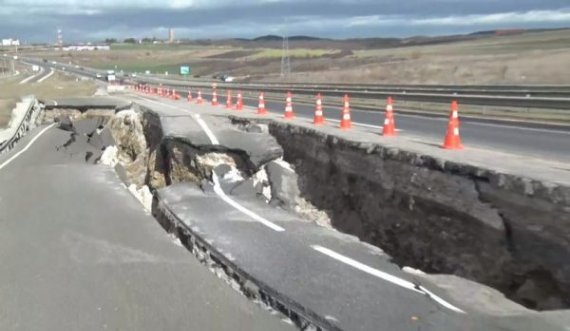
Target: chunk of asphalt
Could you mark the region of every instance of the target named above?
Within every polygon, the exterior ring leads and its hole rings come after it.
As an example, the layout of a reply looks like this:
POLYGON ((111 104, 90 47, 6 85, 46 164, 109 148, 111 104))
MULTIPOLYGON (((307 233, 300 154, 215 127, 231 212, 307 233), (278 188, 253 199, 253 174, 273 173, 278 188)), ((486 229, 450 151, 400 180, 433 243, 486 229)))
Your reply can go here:
POLYGON ((107 147, 112 145, 116 145, 115 139, 114 139, 110 128, 109 127, 105 127, 100 131, 98 135, 100 136, 104 146, 107 147))
POLYGON ((69 131, 73 131, 73 124, 70 117, 65 115, 59 115, 55 120, 58 124, 58 128, 62 130, 69 131))
POLYGON ((103 150, 107 147, 113 145, 115 145, 115 142, 111 132, 109 128, 105 126, 105 128, 100 131, 101 132, 96 132, 89 138, 88 143, 92 145, 94 147, 98 149, 103 150))
POLYGON ((254 182, 251 178, 234 185, 229 191, 230 196, 231 195, 238 196, 256 196, 260 194, 261 194, 261 188, 259 188, 255 187, 254 182))
POLYGON ((265 133, 247 133, 236 130, 227 130, 220 133, 220 140, 222 144, 231 149, 244 151, 247 155, 252 166, 254 167, 253 172, 257 172, 262 165, 272 160, 280 158, 283 154, 283 150, 273 137, 265 133))
POLYGON ((223 178, 226 174, 232 170, 231 166, 230 166, 227 164, 220 164, 213 169, 214 173, 220 178, 223 178))
POLYGON ((128 187, 131 183, 130 182, 125 168, 119 163, 117 163, 114 168, 115 171, 120 180, 128 187))
POLYGON ((287 209, 294 209, 297 203, 297 199, 300 195, 300 191, 297 183, 298 177, 296 173, 285 164, 279 161, 272 161, 267 163, 266 167, 266 171, 268 175, 268 179, 271 185, 271 194, 272 198, 271 203, 273 205, 279 205, 287 209))
POLYGON ((77 134, 84 135, 92 135, 97 129, 103 125, 103 118, 99 117, 93 117, 95 118, 90 118, 80 119, 73 122, 73 129, 77 134))
POLYGON ((85 162, 91 164, 96 164, 101 157, 103 152, 102 150, 97 150, 95 151, 87 151, 85 154, 85 162))

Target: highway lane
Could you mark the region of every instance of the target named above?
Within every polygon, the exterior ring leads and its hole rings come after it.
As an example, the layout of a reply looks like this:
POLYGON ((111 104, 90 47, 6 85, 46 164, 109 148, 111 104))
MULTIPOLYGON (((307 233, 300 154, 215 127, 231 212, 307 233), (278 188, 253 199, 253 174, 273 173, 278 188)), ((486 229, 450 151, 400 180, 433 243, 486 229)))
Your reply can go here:
MULTIPOLYGON (((481 122, 475 119, 461 118, 460 134, 466 148, 484 148, 516 154, 521 154, 542 159, 563 162, 570 162, 570 131, 540 128, 523 127, 511 125, 481 122)), ((429 144, 442 144, 449 120, 444 118, 416 115, 398 114, 398 106, 396 100, 395 107, 396 124, 398 129, 403 130, 402 134, 410 136, 417 136, 419 140, 424 140, 429 144)), ((370 130, 380 132, 380 127, 384 120, 384 111, 370 111, 353 108, 351 113, 352 119, 355 123, 361 123, 370 126, 370 130)), ((295 104, 294 108, 297 115, 301 117, 312 119, 314 115, 314 105, 295 104)), ((328 119, 340 121, 341 107, 325 107, 324 113, 328 119)), ((271 112, 280 113, 284 112, 284 102, 266 101, 266 107, 271 112)), ((246 106, 257 107, 258 99, 243 99, 246 106)), ((219 101, 224 103, 225 98, 219 101)), ((338 125, 331 122, 330 125, 338 125)))
POLYGON ((234 330, 294 330, 291 326, 255 305, 214 276, 183 248, 175 245, 153 218, 142 210, 141 206, 127 191, 110 167, 85 164, 83 154, 62 146, 70 138, 70 133, 51 127, 37 129, 24 138, 14 150, 0 157, 0 266, 0 330, 234 330))
MULTIPOLYGON (((32 73, 32 74, 21 81, 20 84, 40 83, 46 80, 52 76, 55 72, 56 71, 52 68, 44 64, 37 64, 33 63, 33 65, 38 65, 39 67, 39 71, 37 72, 32 73)), ((28 64, 30 63, 25 63, 28 64)))
MULTIPOLYGON (((570 131, 562 129, 554 129, 546 127, 538 127, 518 122, 511 124, 500 124, 474 118, 461 118, 461 124, 460 133, 465 146, 469 148, 481 148, 501 151, 509 153, 520 154, 541 159, 562 162, 570 162, 570 131)), ((415 136, 429 144, 442 144, 447 127, 447 119, 438 117, 416 115, 398 114, 398 104, 396 99, 395 107, 396 117, 396 124, 399 129, 403 130, 402 134, 415 136)), ((355 122, 375 127, 369 130, 380 130, 380 126, 384 119, 383 112, 368 111, 352 108, 352 117, 355 122)), ((295 110, 298 116, 308 118, 313 118, 314 105, 295 104, 295 110)), ((325 107, 325 116, 333 120, 340 120, 341 107, 325 107)), ((269 111, 279 113, 283 112, 285 102, 277 102, 267 100, 266 104, 269 111)), ((258 99, 243 99, 246 106, 257 107, 258 99)), ((66 69, 79 75, 86 75, 85 70, 78 70, 68 65, 66 69)), ((225 101, 223 93, 219 97, 219 101, 222 105, 225 101)), ((210 98, 209 93, 204 93, 205 97, 210 98)), ((182 92, 183 97, 187 96, 182 92)))

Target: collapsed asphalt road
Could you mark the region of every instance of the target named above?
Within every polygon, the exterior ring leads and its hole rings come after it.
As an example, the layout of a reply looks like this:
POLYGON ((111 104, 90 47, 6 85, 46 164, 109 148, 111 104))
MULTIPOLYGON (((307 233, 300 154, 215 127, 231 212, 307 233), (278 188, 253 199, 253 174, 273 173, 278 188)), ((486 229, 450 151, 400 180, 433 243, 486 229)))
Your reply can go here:
POLYGON ((214 330, 291 330, 291 326, 255 305, 214 277, 182 248, 174 244, 151 216, 146 213, 124 187, 112 169, 102 165, 92 165, 85 162, 86 151, 99 150, 80 133, 93 123, 88 120, 75 136, 74 143, 70 142, 72 131, 61 130, 53 125, 36 129, 25 137, 14 150, 0 157, 0 266, 0 329, 5 330, 214 330))
MULTIPOLYGON (((193 252, 205 249, 222 269, 229 269, 231 275, 241 275, 238 279, 265 285, 262 290, 270 293, 271 300, 305 318, 326 329, 367 330, 383 324, 393 330, 406 330, 417 326, 424 330, 454 330, 465 323, 472 330, 513 330, 558 329, 559 320, 516 308, 499 295, 470 282, 441 284, 441 289, 422 277, 418 289, 413 286, 419 280, 401 271, 389 259, 379 258, 378 251, 370 250, 369 246, 332 231, 309 224, 288 213, 273 209, 255 197, 251 189, 234 191, 225 181, 227 168, 218 174, 215 160, 227 160, 248 176, 259 170, 240 167, 233 154, 247 158, 258 154, 254 150, 273 150, 271 138, 266 132, 264 138, 252 140, 236 133, 245 129, 232 127, 222 115, 209 116, 189 113, 187 108, 148 100, 138 101, 148 109, 142 111, 143 127, 153 128, 145 136, 153 136, 147 144, 157 161, 152 163, 146 178, 155 178, 157 172, 165 176, 164 185, 156 186, 158 203, 153 206, 153 212, 167 229, 178 234, 193 252), (213 151, 227 155, 211 155, 214 164, 204 165, 204 158, 213 151), (426 296, 407 295, 406 289, 414 292, 414 287, 426 296), (478 298, 465 296, 461 293, 486 293, 478 298), (452 286, 458 291, 452 300, 447 292, 452 286), (265 141, 264 148, 260 148, 259 141, 265 141), (153 149, 161 154, 162 159, 154 154, 153 149), (466 308, 467 316, 460 314, 466 308)), ((254 129, 250 132, 263 137, 264 129, 254 129)), ((233 174, 228 180, 235 185, 233 174)))
MULTIPOLYGON (((69 274, 69 269, 80 274, 74 281, 95 283, 101 276, 83 278, 87 270, 97 269, 84 261, 90 261, 97 265, 137 264, 141 259, 160 265, 165 260, 172 265, 168 272, 184 274, 185 279, 196 282, 177 255, 164 249, 146 250, 149 240, 153 247, 163 247, 153 241, 161 236, 165 240, 164 232, 145 233, 139 229, 123 234, 119 230, 151 221, 133 201, 110 168, 85 163, 108 162, 109 151, 119 150, 112 164, 126 185, 150 185, 157 190, 152 210, 162 226, 176 235, 191 252, 214 273, 251 298, 277 309, 300 327, 351 330, 414 330, 558 330, 561 323, 556 318, 504 304, 502 295, 468 282, 460 282, 459 293, 451 294, 447 284, 439 286, 424 277, 400 270, 384 252, 338 232, 318 226, 287 210, 288 197, 274 187, 290 188, 289 167, 277 159, 283 152, 263 127, 243 127, 233 124, 227 119, 188 113, 186 109, 148 101, 140 112, 126 110, 108 118, 59 119, 59 126, 65 130, 49 129, 30 146, 13 152, 18 156, 3 167, 7 169, 17 161, 34 156, 12 173, 12 177, 31 179, 36 190, 30 202, 48 216, 41 219, 59 218, 53 227, 50 221, 40 226, 50 240, 57 242, 57 236, 64 232, 63 246, 73 247, 70 260, 77 265, 63 269, 60 255, 53 264, 69 274), (461 298, 465 293, 484 293, 485 299, 461 298), (60 206, 52 217, 46 204, 60 206), (270 183, 270 194, 258 181, 270 183), (259 175, 264 164, 267 178, 259 175), (75 181, 66 185, 64 179, 75 181), (90 192, 81 192, 87 186, 90 192)), ((150 284, 129 280, 128 288, 144 294, 116 304, 114 308, 150 306, 156 309, 153 319, 161 319, 164 313, 158 306, 163 300, 160 294, 152 298, 141 288, 150 284), (153 299, 160 303, 139 302, 153 299)), ((103 287, 118 287, 126 278, 157 277, 159 267, 133 275, 120 268, 111 272, 103 287)), ((195 296, 210 295, 211 289, 205 285, 205 292, 176 293, 175 303, 193 309, 195 296)), ((20 229, 16 223, 14 234, 34 233, 35 223, 20 229)), ((65 250, 53 244, 46 244, 56 255, 65 250)), ((224 321, 219 329, 225 329, 226 315, 218 310, 232 307, 216 307, 224 321)), ((102 293, 106 297, 117 303, 113 293, 102 293)), ((170 275, 176 288, 179 275, 170 275)), ((24 211, 36 218, 40 217, 36 211, 24 211)), ((174 319, 181 323, 186 322, 176 314, 174 319)), ((28 261, 36 273, 35 260, 28 261)), ((206 329, 212 329, 212 324, 200 324, 206 329)), ((264 324, 266 329, 275 329, 274 325, 264 324)), ((46 254, 32 252, 44 259, 46 254)), ((165 285, 164 291, 170 292, 172 288, 165 285)), ((40 286, 38 294, 47 292, 40 286)), ((58 276, 60 271, 48 269, 58 276)))

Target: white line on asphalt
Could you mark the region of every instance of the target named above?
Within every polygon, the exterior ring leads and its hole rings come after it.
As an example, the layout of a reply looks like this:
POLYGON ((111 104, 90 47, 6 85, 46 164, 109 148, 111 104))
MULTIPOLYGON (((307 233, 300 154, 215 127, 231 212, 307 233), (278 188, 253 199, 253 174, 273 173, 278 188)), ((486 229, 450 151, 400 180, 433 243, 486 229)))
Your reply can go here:
POLYGON ((23 153, 28 150, 31 145, 46 131, 51 128, 55 125, 55 123, 48 126, 41 131, 21 150, 15 154, 7 160, 4 163, 0 164, 0 169, 4 168, 7 165, 23 153))
POLYGON ((214 145, 218 145, 220 144, 218 139, 217 138, 204 121, 200 116, 199 114, 190 114, 199 125, 214 145))
MULTIPOLYGON (((357 126, 359 126, 377 129, 383 129, 383 126, 379 125, 374 125, 358 122, 352 121, 353 124, 357 126)), ((334 119, 330 119, 328 118, 325 120, 333 122, 340 123, 340 120, 334 119)), ((397 132, 401 132, 405 130, 397 129, 396 130, 397 132)))
MULTIPOLYGON (((225 202, 234 208, 258 222, 275 231, 284 233, 285 229, 258 215, 254 212, 248 209, 226 195, 219 183, 219 179, 215 173, 212 173, 212 179, 214 186, 214 192, 225 202)), ((201 118, 199 114, 189 114, 199 125, 208 137, 212 144, 216 145, 220 144, 218 139, 208 126, 205 121, 201 118)), ((142 98, 150 102, 156 103, 162 106, 166 106, 187 112, 190 110, 179 107, 141 97, 142 98)))
POLYGON ((219 183, 217 175, 213 172, 212 177, 214 185, 214 190, 217 195, 224 201, 231 206, 260 223, 273 230, 279 232, 284 232, 285 229, 258 215, 252 211, 241 205, 226 195, 219 183))
POLYGON ((311 247, 315 250, 334 259, 339 261, 359 270, 409 290, 423 294, 428 296, 443 306, 453 311, 460 313, 465 313, 464 311, 454 306, 431 292, 420 286, 417 286, 413 283, 384 272, 347 257, 329 249, 318 245, 312 245, 311 247))
POLYGON ((44 81, 53 75, 55 71, 52 69, 50 69, 50 73, 47 75, 38 80, 37 82, 40 83, 44 81))
POLYGON ((41 75, 42 74, 44 70, 43 67, 40 67, 40 71, 38 73, 26 78, 18 83, 20 84, 24 84, 31 80, 39 75, 41 75))

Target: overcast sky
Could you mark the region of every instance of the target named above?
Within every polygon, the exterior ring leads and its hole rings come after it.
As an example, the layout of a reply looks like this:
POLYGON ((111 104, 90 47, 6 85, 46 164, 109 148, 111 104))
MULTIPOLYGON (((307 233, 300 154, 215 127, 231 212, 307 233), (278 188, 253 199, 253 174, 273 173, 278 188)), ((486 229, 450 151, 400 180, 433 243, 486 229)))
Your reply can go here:
POLYGON ((198 39, 206 38, 253 37, 269 34, 305 35, 340 38, 355 37, 373 37, 456 34, 499 28, 570 27, 570 0, 308 0, 71 0, 0 0, 0 38, 14 37, 29 42, 45 41, 55 43, 57 27, 62 28, 65 41, 92 41, 113 37, 120 38, 153 36, 166 39, 168 28, 175 28, 176 37, 198 39))

